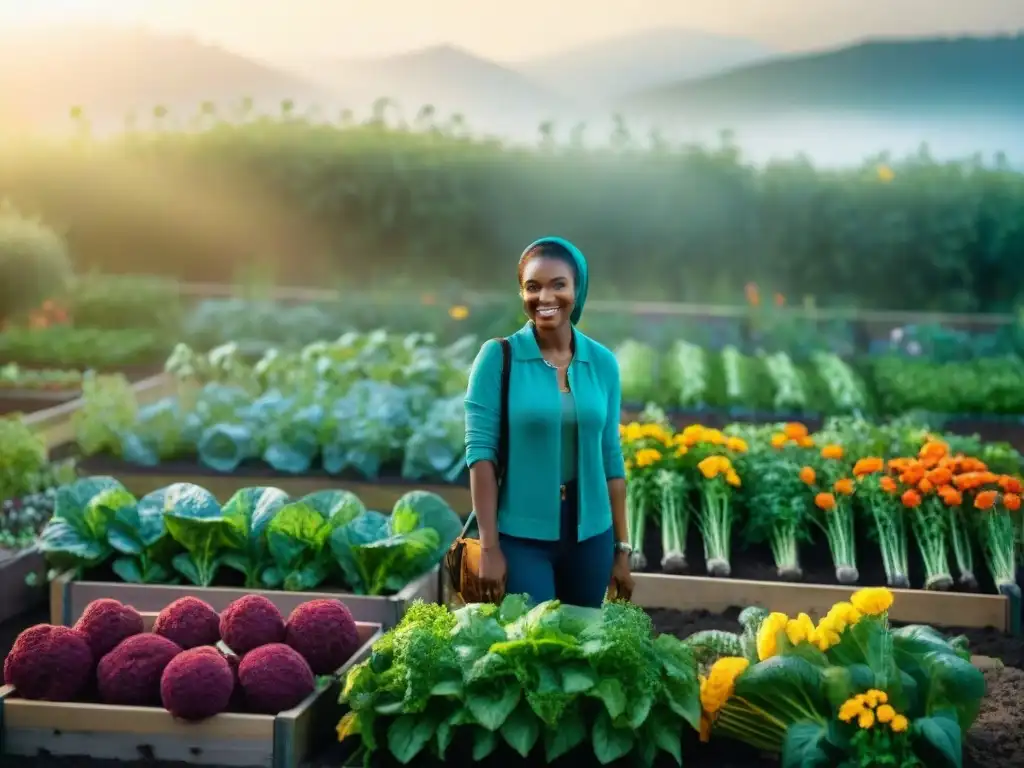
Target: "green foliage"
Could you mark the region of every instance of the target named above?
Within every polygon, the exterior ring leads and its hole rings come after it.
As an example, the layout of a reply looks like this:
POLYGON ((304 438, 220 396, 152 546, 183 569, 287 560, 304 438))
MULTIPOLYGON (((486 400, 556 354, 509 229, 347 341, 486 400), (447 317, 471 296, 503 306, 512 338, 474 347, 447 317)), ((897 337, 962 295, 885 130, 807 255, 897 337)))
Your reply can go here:
POLYGON ((0 332, 0 358, 26 365, 44 365, 69 368, 107 370, 130 366, 159 364, 166 356, 171 347, 161 334, 148 330, 131 328, 131 320, 123 320, 119 329, 101 329, 56 325, 41 329, 11 328, 0 332))
POLYGON ((39 490, 39 480, 47 466, 47 454, 45 442, 39 437, 18 417, 0 417, 0 501, 17 498, 27 493, 39 490))
POLYGON ((707 301, 710 293, 737 298, 748 280, 791 297, 817 296, 865 307, 989 311, 1013 308, 1024 276, 1024 177, 1001 163, 938 161, 924 152, 900 161, 877 157, 849 170, 818 169, 802 158, 754 166, 728 139, 711 147, 644 147, 626 132, 614 147, 591 151, 572 146, 529 149, 472 139, 437 126, 416 130, 389 128, 377 121, 364 125, 313 124, 293 116, 280 120, 206 121, 206 130, 141 132, 84 146, 19 148, 19 156, 0 166, 0 184, 40 204, 48 216, 71 224, 77 261, 113 272, 137 272, 143 254, 148 268, 194 281, 231 281, 241 265, 260 261, 293 284, 319 285, 340 275, 357 292, 371 280, 390 281, 398 274, 413 285, 443 286, 455 281, 468 286, 514 289, 514 259, 539 233, 560 232, 578 242, 591 261, 595 295, 707 301), (163 197, 137 194, 131 183, 150 185, 149 174, 165 186, 163 197), (125 183, 98 186, 91 182, 125 170, 125 183), (58 170, 66 181, 60 195, 53 192, 50 175, 58 170))
POLYGON ((45 300, 55 298, 63 293, 71 276, 71 261, 65 239, 39 219, 25 216, 5 200, 0 205, 0 320, 18 317, 40 306, 45 300))
POLYGON ((40 534, 39 545, 54 568, 83 570, 110 562, 115 574, 125 582, 148 584, 184 582, 205 588, 214 584, 221 566, 243 573, 247 587, 309 591, 325 583, 359 594, 392 595, 436 566, 460 529, 458 515, 434 494, 412 492, 401 499, 390 516, 367 510, 356 496, 347 491, 321 491, 293 500, 277 488, 242 488, 223 507, 209 491, 190 483, 175 483, 137 499, 111 477, 87 477, 59 488, 54 514, 40 534))
POLYGON ((166 336, 177 335, 181 326, 184 310, 177 281, 151 276, 113 275, 90 273, 73 280, 68 295, 68 309, 75 325, 82 328, 120 330, 129 326, 136 329, 156 331, 166 336))
POLYGON ((699 688, 693 654, 672 636, 655 637, 650 620, 641 608, 625 603, 608 603, 601 609, 581 609, 551 601, 529 608, 521 595, 510 595, 499 605, 471 605, 453 612, 442 606, 418 604, 374 648, 370 659, 349 672, 341 700, 351 708, 337 728, 341 738, 358 734, 369 751, 385 748, 402 764, 422 754, 444 759, 455 740, 470 746, 476 762, 491 756, 502 742, 521 756, 551 762, 579 748, 589 749, 603 765, 633 753, 640 765, 652 766, 659 752, 665 752, 681 765, 682 730, 696 728, 700 718, 699 688))

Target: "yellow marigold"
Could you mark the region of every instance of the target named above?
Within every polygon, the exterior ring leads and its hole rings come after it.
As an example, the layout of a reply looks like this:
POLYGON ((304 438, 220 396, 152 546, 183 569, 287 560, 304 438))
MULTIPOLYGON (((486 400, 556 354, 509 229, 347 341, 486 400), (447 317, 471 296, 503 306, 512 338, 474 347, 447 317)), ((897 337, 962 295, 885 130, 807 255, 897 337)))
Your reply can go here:
POLYGON ((886 704, 881 704, 876 711, 876 717, 879 723, 888 723, 892 721, 896 715, 894 708, 890 705, 886 704))
POLYGON ((700 722, 699 739, 701 743, 708 743, 710 740, 712 728, 712 722, 710 717, 706 713, 701 714, 700 722))
POLYGON ((843 601, 833 605, 826 616, 825 622, 836 632, 842 632, 847 627, 857 623, 863 615, 852 603, 843 601))
POLYGON ((777 448, 781 448, 786 445, 789 439, 785 434, 781 433, 777 433, 772 435, 770 442, 772 447, 777 448))
POLYGON ((756 639, 756 645, 759 660, 763 661, 776 655, 778 650, 777 643, 777 634, 786 629, 789 619, 786 614, 778 612, 772 612, 764 620, 759 628, 756 639))
POLYGON ((733 692, 736 679, 749 667, 749 662, 746 658, 738 657, 724 657, 717 660, 710 669, 707 678, 702 681, 700 695, 703 710, 712 715, 723 707, 733 692))
POLYGON ((859 590, 853 594, 850 603, 863 614, 872 616, 882 614, 888 611, 893 602, 893 594, 889 589, 882 587, 866 588, 859 590))
POLYGON ((458 321, 466 319, 469 315, 469 308, 463 305, 455 305, 450 308, 448 313, 451 318, 458 321))
POLYGON ((677 447, 674 455, 677 457, 684 457, 688 452, 689 448, 685 445, 680 444, 677 447))
POLYGON ((834 626, 823 619, 808 638, 808 642, 824 652, 840 641, 840 631, 836 630, 834 626))
POLYGON ((797 441, 801 438, 808 436, 808 428, 803 423, 788 423, 783 427, 783 432, 787 438, 797 441))
POLYGON ((702 441, 715 445, 727 445, 727 438, 719 429, 706 429, 703 434, 702 441))
POLYGON ((698 465, 698 469, 706 479, 713 479, 719 475, 728 473, 731 469, 731 463, 727 457, 718 455, 713 455, 705 458, 698 465))
POLYGON ((702 441, 705 429, 702 425, 688 425, 682 432, 677 435, 677 439, 687 445, 692 445, 702 441))
POLYGON ((862 729, 870 729, 875 723, 875 713, 868 709, 866 709, 860 713, 858 717, 858 727, 862 729))
POLYGON ((726 482, 731 486, 736 487, 740 487, 741 483, 740 477, 733 469, 729 469, 726 473, 726 482))
POLYGON ((641 439, 643 436, 642 426, 636 422, 632 422, 627 424, 624 429, 620 426, 620 435, 623 436, 626 442, 634 442, 641 439))
POLYGON ((881 704, 885 704, 889 701, 887 695, 884 691, 876 689, 869 689, 864 695, 870 708, 875 708, 881 704))
POLYGON ((746 441, 738 437, 728 437, 726 443, 726 449, 735 453, 746 453, 748 450, 748 445, 746 441))
POLYGON ((859 716, 865 709, 864 703, 856 698, 849 698, 840 707, 838 714, 838 719, 848 723, 859 716))
POLYGON ((813 633, 815 628, 814 624, 810 617, 805 613, 799 613, 795 619, 790 619, 786 625, 785 632, 791 644, 796 645, 807 641, 813 633))
POLYGON ((647 448, 637 451, 635 458, 637 468, 643 468, 651 466, 661 460, 662 454, 659 450, 651 448, 647 448))
POLYGON ((899 733, 906 731, 909 725, 907 717, 901 714, 897 714, 893 718, 890 724, 889 724, 892 731, 899 733))

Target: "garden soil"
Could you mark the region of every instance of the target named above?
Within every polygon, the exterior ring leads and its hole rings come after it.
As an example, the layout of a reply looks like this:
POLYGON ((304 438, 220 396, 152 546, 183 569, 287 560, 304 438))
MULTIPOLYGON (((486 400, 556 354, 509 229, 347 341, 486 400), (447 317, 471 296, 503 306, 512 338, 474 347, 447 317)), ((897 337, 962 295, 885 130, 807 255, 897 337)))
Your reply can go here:
MULTIPOLYGON (((968 635, 973 653, 1001 659, 1005 667, 985 671, 987 694, 976 722, 967 735, 964 746, 964 768, 1021 768, 1024 764, 1024 641, 983 630, 947 630, 968 635)), ((684 746, 685 765, 689 768, 777 768, 779 761, 743 746, 726 743, 700 744, 693 735, 684 746)), ((699 631, 714 629, 737 632, 739 608, 719 614, 702 611, 686 612, 650 610, 657 631, 684 637, 699 631)), ((144 755, 130 763, 116 761, 39 755, 34 757, 0 756, 0 768, 184 768, 188 764, 153 760, 144 755)), ((41 610, 0 625, 0 654, 5 656, 19 633, 28 626, 48 621, 47 610, 41 610)), ((526 768, 542 764, 541 759, 533 755, 528 761, 504 752, 478 765, 506 768, 526 768)), ((315 757, 310 768, 339 768, 346 759, 339 744, 315 757)), ((589 754, 567 755, 553 766, 588 768, 594 761, 589 754)), ((471 765, 468 756, 456 743, 444 766, 471 765)), ((413 768, 433 768, 434 763, 416 761, 413 768)), ((395 764, 387 760, 376 762, 377 768, 391 768, 395 764)), ((662 765, 675 765, 669 760, 662 765)))

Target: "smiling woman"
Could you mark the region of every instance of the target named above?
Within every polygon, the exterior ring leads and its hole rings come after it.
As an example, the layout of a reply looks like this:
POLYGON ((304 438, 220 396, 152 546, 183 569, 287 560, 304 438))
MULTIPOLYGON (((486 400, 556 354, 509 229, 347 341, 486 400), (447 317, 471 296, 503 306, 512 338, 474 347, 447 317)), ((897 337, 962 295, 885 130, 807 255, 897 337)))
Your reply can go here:
POLYGON ((589 289, 586 259, 574 245, 560 238, 543 238, 530 245, 520 257, 518 275, 527 325, 500 344, 486 342, 474 363, 466 399, 466 440, 473 504, 480 531, 479 594, 473 599, 498 600, 503 592, 526 594, 538 602, 555 598, 574 605, 599 606, 610 587, 615 596, 628 597, 633 587, 628 568, 624 467, 617 431, 621 397, 618 365, 609 350, 576 330, 589 289), (507 402, 503 402, 503 373, 507 382, 507 402))

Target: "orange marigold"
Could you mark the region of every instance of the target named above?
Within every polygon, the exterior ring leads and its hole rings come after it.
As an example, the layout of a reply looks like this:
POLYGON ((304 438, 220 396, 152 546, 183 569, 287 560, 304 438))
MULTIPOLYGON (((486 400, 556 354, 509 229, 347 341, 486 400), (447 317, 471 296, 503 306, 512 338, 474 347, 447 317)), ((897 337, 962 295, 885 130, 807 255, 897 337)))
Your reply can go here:
POLYGON ((926 479, 934 486, 946 486, 952 481, 952 474, 948 468, 940 466, 930 471, 926 475, 926 479))
POLYGON ((1003 506, 1010 511, 1018 511, 1021 506, 1021 497, 1019 494, 1010 492, 1003 495, 1003 506))
POLYGON ((926 477, 921 479, 917 485, 919 491, 924 494, 928 494, 934 490, 934 486, 929 479, 926 477))
POLYGON ((789 423, 784 426, 783 430, 786 437, 795 441, 799 440, 800 438, 808 436, 808 429, 804 424, 798 423, 789 423))
POLYGON ((981 510, 987 510, 992 508, 996 502, 998 495, 996 491, 990 490, 982 491, 977 494, 974 501, 974 508, 981 510))
POLYGON ((814 469, 809 466, 804 466, 799 473, 799 479, 804 483, 811 486, 816 480, 816 474, 814 469))
POLYGON ((904 506, 908 508, 916 508, 921 504, 922 500, 920 494, 915 489, 908 489, 901 495, 901 501, 904 506))
POLYGON ((939 496, 947 506, 953 507, 960 506, 963 501, 962 494, 957 490, 949 486, 944 486, 939 489, 939 496))
POLYGON ((822 458, 832 460, 837 460, 842 459, 844 452, 842 445, 830 444, 823 447, 821 453, 822 458))
POLYGON ((796 439, 797 444, 802 448, 809 448, 814 446, 814 441, 812 437, 808 435, 796 439))
POLYGON ((1019 478, 1007 475, 1002 475, 997 482, 1004 492, 1012 494, 1021 494, 1024 490, 1021 482, 1019 478))
POLYGON ((927 458, 936 461, 944 456, 948 455, 949 448, 948 444, 940 440, 934 439, 928 439, 921 448, 919 452, 919 458, 925 459, 927 458))
POLYGON ((849 496, 854 493, 854 488, 853 481, 848 478, 843 478, 835 482, 834 487, 834 491, 839 494, 849 496))
POLYGON ((897 490, 897 485, 894 479, 888 476, 884 476, 879 480, 879 484, 882 490, 888 493, 895 493, 897 490))
POLYGON ((815 505, 820 509, 827 511, 835 508, 836 504, 836 500, 833 494, 824 492, 816 494, 814 501, 815 505))
POLYGON ((877 457, 866 457, 857 461, 853 469, 853 474, 858 477, 864 476, 880 472, 884 467, 884 463, 882 459, 877 457))

